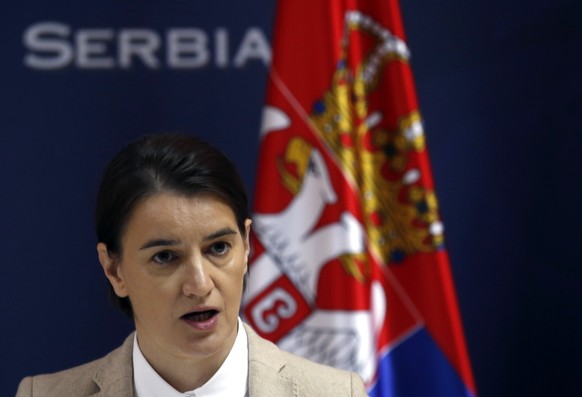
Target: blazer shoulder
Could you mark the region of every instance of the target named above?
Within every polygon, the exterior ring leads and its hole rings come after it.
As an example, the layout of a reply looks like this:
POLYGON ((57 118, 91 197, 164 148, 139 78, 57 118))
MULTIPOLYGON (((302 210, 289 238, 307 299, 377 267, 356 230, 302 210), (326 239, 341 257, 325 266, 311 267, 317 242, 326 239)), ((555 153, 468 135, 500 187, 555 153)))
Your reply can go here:
POLYGON ((358 374, 334 368, 308 360, 283 350, 271 342, 258 336, 249 326, 245 324, 249 340, 250 376, 251 374, 250 384, 262 388, 274 386, 266 383, 279 382, 289 384, 294 390, 292 395, 299 396, 319 397, 330 396, 338 397, 343 396, 363 397, 368 395, 363 382, 358 374))
POLYGON ((88 396, 113 386, 114 389, 128 389, 132 382, 128 381, 132 375, 131 353, 133 346, 133 333, 126 340, 124 344, 103 357, 75 367, 54 373, 25 377, 19 385, 16 397, 36 396, 41 397, 59 397, 77 395, 88 396))
POLYGON ((85 395, 96 393, 99 389, 92 379, 93 375, 98 367, 103 358, 101 358, 79 366, 53 373, 26 377, 20 382, 16 397, 35 396, 50 397, 57 397, 66 395, 73 390, 77 390, 85 395))
POLYGON ((286 364, 281 373, 287 376, 297 379, 306 396, 355 396, 360 397, 367 396, 366 388, 360 376, 356 373, 335 368, 314 362, 285 351, 281 350, 281 354, 285 357, 286 364))

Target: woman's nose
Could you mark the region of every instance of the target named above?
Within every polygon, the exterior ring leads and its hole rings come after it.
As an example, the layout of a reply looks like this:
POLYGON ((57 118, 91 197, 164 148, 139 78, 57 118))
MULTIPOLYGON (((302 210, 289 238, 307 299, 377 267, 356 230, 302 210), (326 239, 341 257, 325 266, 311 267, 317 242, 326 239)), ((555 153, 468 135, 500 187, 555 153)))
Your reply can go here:
POLYGON ((210 264, 206 262, 204 258, 200 257, 198 258, 193 258, 186 264, 185 277, 183 283, 183 293, 187 296, 193 296, 202 297, 208 295, 214 287, 212 279, 209 272, 210 268, 210 264))

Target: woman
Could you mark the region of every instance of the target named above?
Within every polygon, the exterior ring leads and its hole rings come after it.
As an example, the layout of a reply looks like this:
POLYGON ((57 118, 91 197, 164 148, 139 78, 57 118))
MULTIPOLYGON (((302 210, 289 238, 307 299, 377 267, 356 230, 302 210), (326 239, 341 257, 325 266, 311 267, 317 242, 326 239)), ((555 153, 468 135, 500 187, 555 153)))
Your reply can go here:
POLYGON ((135 321, 136 332, 129 336, 123 345, 103 358, 59 373, 24 378, 19 387, 17 396, 185 396, 366 396, 365 388, 358 375, 319 365, 282 351, 253 332, 238 316, 248 267, 250 221, 244 188, 233 164, 217 149, 193 137, 174 135, 151 135, 132 143, 119 153, 106 168, 97 201, 96 218, 99 260, 110 283, 112 299, 135 321))

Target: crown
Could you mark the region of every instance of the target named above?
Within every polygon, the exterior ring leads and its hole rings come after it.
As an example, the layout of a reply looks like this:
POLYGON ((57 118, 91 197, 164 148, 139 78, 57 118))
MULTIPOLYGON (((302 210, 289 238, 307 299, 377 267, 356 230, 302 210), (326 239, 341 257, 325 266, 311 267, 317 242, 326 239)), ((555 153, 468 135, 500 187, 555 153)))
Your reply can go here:
POLYGON ((423 177, 417 163, 425 148, 424 132, 420 115, 416 109, 396 119, 395 125, 387 125, 379 98, 390 107, 389 101, 407 100, 401 97, 370 98, 377 88, 385 70, 393 62, 408 63, 410 54, 406 43, 376 21, 358 11, 348 11, 345 16, 344 29, 340 44, 340 58, 336 66, 330 87, 319 100, 314 103, 310 117, 317 136, 325 145, 360 198, 362 219, 367 230, 369 250, 381 264, 398 264, 411 254, 422 252, 431 252, 442 247, 444 243, 443 228, 439 218, 437 200, 433 191, 421 185, 423 177), (366 49, 360 57, 354 56, 355 48, 366 49))

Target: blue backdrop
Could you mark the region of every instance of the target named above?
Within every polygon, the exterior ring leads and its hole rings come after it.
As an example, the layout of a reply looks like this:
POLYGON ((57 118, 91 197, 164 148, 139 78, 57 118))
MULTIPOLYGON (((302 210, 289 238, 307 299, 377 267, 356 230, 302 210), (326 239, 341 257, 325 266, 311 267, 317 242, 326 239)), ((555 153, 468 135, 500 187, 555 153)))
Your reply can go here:
MULTIPOLYGON (((274 1, 112 1, 88 2, 23 0, 5 6, 0 18, 1 83, 0 180, 0 242, 3 254, 0 282, 1 346, 0 396, 11 396, 22 376, 59 370, 98 358, 120 344, 133 325, 109 305, 105 279, 96 258, 93 224, 94 199, 103 165, 124 143, 144 133, 166 130, 197 134, 220 146, 238 165, 252 195, 262 101, 264 96, 268 45, 273 19, 274 1)), ((483 2, 410 0, 401 3, 441 208, 447 229, 447 242, 479 394, 483 396, 513 396, 578 395, 582 361, 582 290, 580 248, 582 241, 582 180, 578 154, 582 143, 582 3, 575 0, 495 1, 483 2)))

